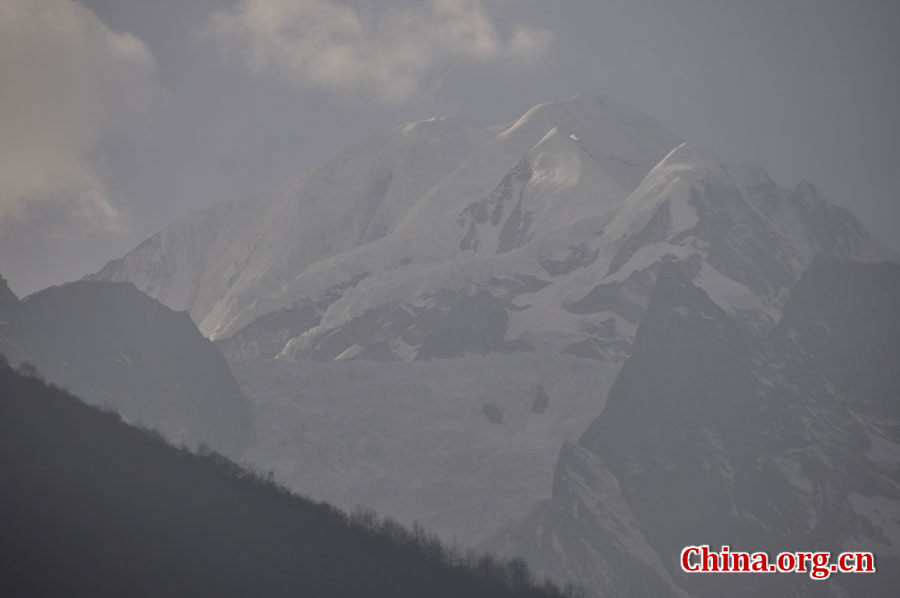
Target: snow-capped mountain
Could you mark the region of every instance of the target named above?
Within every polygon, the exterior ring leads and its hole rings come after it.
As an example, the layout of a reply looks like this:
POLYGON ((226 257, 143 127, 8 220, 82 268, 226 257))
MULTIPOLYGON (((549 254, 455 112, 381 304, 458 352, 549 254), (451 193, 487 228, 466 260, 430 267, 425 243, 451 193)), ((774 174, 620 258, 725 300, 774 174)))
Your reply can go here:
POLYGON ((309 265, 326 257, 388 235, 415 201, 478 146, 486 132, 461 119, 436 119, 399 127, 342 151, 311 175, 288 180, 276 192, 246 201, 226 203, 192 214, 172 224, 120 260, 109 263, 95 279, 132 281, 139 289, 176 309, 189 311, 204 333, 215 338, 235 329, 234 321, 245 321, 244 310, 253 311, 252 305, 264 297, 275 295, 309 265))
POLYGON ((0 276, 0 352, 12 363, 29 362, 48 380, 77 393, 88 402, 114 409, 129 421, 157 429, 173 441, 194 447, 202 442, 235 458, 241 455, 252 439, 252 421, 248 404, 222 355, 210 341, 202 336, 186 313, 177 313, 135 289, 132 284, 82 281, 46 289, 18 301, 0 276))
MULTIPOLYGON (((171 225, 120 260, 109 263, 95 278, 106 280, 126 280, 175 309, 188 309, 204 333, 213 338, 224 338, 266 312, 291 306, 294 301, 315 295, 362 273, 344 274, 340 270, 387 271, 413 259, 422 265, 460 257, 465 251, 459 246, 467 231, 461 211, 488 196, 518 164, 528 170, 527 195, 519 212, 543 206, 543 217, 528 216, 533 224, 522 231, 527 236, 620 203, 631 189, 679 140, 650 119, 616 103, 589 96, 537 106, 512 125, 484 128, 459 119, 444 118, 406 124, 343 151, 309 175, 288 182, 276 193, 195 213, 171 225), (328 265, 323 259, 348 253, 328 265)), ((490 241, 482 240, 482 253, 490 241)))
MULTIPOLYGON (((169 227, 93 277, 105 280, 125 280, 176 309, 188 309, 204 333, 217 339, 229 337, 262 316, 314 301, 322 317, 306 330, 292 324, 282 347, 284 354, 326 359, 360 355, 388 361, 420 358, 421 320, 430 321, 483 289, 505 304, 484 309, 509 312, 504 341, 534 342, 533 336, 568 337, 565 349, 584 355, 606 353, 595 333, 598 312, 635 324, 643 310, 655 267, 665 258, 693 262, 700 283, 721 305, 763 325, 770 325, 790 286, 815 255, 824 254, 865 261, 892 258, 849 213, 827 203, 813 186, 803 183, 793 190, 780 189, 757 165, 724 166, 710 152, 683 143, 647 117, 613 101, 593 96, 578 96, 570 100, 537 106, 511 125, 483 128, 458 119, 436 119, 403 125, 342 152, 312 174, 290 182, 274 194, 195 213, 169 227)), ((508 343, 473 341, 470 351, 508 350, 508 343)))
MULTIPOLYGON (((545 193, 543 171, 532 166, 533 149, 545 147, 546 136, 504 175, 484 198, 459 207, 442 223, 409 231, 402 227, 397 234, 319 262, 300 274, 283 297, 297 297, 302 289, 336 298, 328 306, 320 302, 321 316, 314 325, 285 342, 281 357, 326 360, 359 356, 388 362, 428 358, 434 350, 421 348, 430 331, 448 325, 458 332, 449 348, 433 355, 452 356, 465 352, 532 350, 538 343, 581 356, 617 359, 641 318, 659 265, 668 259, 690 263, 696 280, 722 307, 763 331, 774 323, 787 292, 814 257, 821 254, 865 261, 894 258, 892 253, 879 245, 848 212, 831 206, 808 184, 794 190, 747 188, 745 175, 753 166, 726 168, 710 153, 684 142, 667 154, 626 197, 618 185, 597 183, 604 173, 593 163, 588 186, 580 187, 587 177, 575 168, 574 184, 545 193), (466 331, 445 322, 459 312, 475 318, 472 309, 481 309, 481 319, 497 324, 494 341, 458 338, 466 331), (477 307, 463 306, 484 290, 489 294, 477 307), (558 214, 567 212, 573 219, 564 225, 558 214), (786 232, 804 230, 796 242, 786 232), (587 191, 592 189, 604 192, 592 198, 587 191)), ((564 150, 551 153, 560 160, 564 150)))
POLYGON ((900 581, 900 484, 899 383, 895 361, 900 347, 900 266, 894 263, 858 264, 818 258, 797 285, 775 330, 764 340, 757 339, 692 283, 685 269, 669 263, 660 272, 647 313, 638 330, 632 354, 619 373, 602 414, 586 430, 576 445, 566 443, 559 456, 551 499, 540 503, 526 519, 497 536, 491 546, 503 552, 525 555, 539 571, 561 580, 576 579, 598 595, 647 596, 866 596, 887 595, 900 581), (696 543, 775 553, 785 550, 868 550, 876 553, 878 576, 838 575, 825 584, 803 575, 690 576, 682 573, 678 557, 683 546, 696 543))
MULTIPOLYGON (((221 347, 254 407, 259 439, 245 457, 308 494, 348 508, 362 502, 410 523, 415 518, 444 535, 470 543, 483 542, 510 522, 527 516, 538 501, 567 492, 560 484, 622 484, 575 441, 603 411, 606 396, 648 316, 659 273, 671 263, 737 334, 759 343, 771 335, 798 280, 819 255, 860 262, 898 261, 848 212, 829 203, 811 183, 782 189, 756 164, 724 165, 711 151, 683 141, 646 116, 605 97, 582 95, 537 106, 513 122, 485 128, 460 119, 434 119, 401 125, 338 153, 321 168, 286 183, 276 193, 189 214, 91 278, 127 281, 174 308, 189 310, 201 330, 221 347), (548 400, 539 412, 531 410, 541 396, 548 400), (562 446, 572 460, 556 462, 562 446)), ((638 530, 627 538, 603 540, 625 560, 611 560, 607 583, 618 584, 615 571, 628 560, 650 588, 683 590, 654 541, 638 530)), ((642 518, 631 504, 609 495, 609 501, 590 507, 617 522, 642 518)), ((585 563, 541 566, 544 570, 594 583, 585 563)))

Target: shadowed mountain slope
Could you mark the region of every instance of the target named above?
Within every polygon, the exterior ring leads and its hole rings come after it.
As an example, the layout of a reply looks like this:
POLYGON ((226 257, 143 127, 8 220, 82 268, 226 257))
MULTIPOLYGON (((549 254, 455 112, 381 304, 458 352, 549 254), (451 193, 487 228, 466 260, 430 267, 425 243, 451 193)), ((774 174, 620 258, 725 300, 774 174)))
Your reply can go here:
POLYGON ((579 579, 600 595, 656 596, 689 594, 696 596, 889 596, 900 584, 900 526, 900 412, 896 367, 900 337, 897 308, 900 289, 900 266, 893 263, 859 264, 819 258, 806 272, 786 305, 783 318, 767 340, 755 339, 672 263, 661 270, 646 315, 636 335, 633 351, 614 382, 605 408, 574 445, 565 445, 559 457, 552 498, 540 504, 525 522, 500 535, 493 547, 526 557, 539 572, 560 579, 579 579), (733 550, 780 552, 786 550, 867 550, 876 553, 878 575, 836 575, 825 582, 810 580, 808 575, 686 575, 680 570, 679 553, 688 544, 730 545, 733 550))
POLYGON ((175 441, 195 445, 204 441, 219 451, 236 458, 245 450, 253 434, 249 407, 224 358, 217 348, 201 335, 187 313, 174 311, 140 292, 132 284, 82 281, 49 288, 18 301, 10 294, 0 293, 0 350, 14 362, 29 361, 53 382, 76 392, 91 403, 112 407, 128 420, 156 428, 175 441))
POLYGON ((487 557, 451 557, 447 549, 419 528, 410 532, 389 521, 381 522, 367 514, 351 519, 328 505, 313 503, 244 470, 214 452, 200 455, 170 446, 153 433, 123 424, 117 415, 93 408, 33 375, 23 375, 0 359, 0 465, 5 489, 0 494, 0 594, 8 596, 255 596, 514 597, 563 597, 562 593, 549 586, 538 588, 521 562, 503 563, 487 557))

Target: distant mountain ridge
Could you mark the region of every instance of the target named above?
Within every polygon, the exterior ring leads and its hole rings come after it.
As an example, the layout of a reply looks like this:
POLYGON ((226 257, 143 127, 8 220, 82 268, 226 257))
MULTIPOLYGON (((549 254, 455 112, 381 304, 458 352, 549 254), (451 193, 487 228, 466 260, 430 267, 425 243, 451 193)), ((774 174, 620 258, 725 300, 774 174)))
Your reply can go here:
POLYGON ((113 408, 129 420, 156 428, 173 440, 195 446, 201 441, 237 459, 254 436, 249 406, 219 350, 201 335, 187 314, 175 312, 139 291, 132 284, 82 281, 49 288, 19 301, 0 278, 0 352, 15 362, 30 362, 55 383, 79 393, 92 403, 113 408))

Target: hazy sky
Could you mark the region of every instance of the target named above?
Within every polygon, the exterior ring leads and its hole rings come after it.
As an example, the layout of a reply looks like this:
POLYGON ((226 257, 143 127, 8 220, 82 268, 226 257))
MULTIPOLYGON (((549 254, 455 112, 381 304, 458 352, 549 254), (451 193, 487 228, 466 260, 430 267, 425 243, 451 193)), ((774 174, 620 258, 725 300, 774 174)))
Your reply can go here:
POLYGON ((792 186, 805 177, 820 186, 832 201, 851 208, 874 233, 895 249, 900 249, 900 68, 900 3, 895 1, 767 0, 560 0, 241 0, 0 0, 0 271, 19 295, 84 275, 121 254, 186 211, 271 190, 285 177, 314 168, 342 147, 391 125, 436 115, 464 116, 487 125, 513 120, 534 104, 587 91, 613 96, 649 114, 682 137, 712 147, 724 161, 757 160, 781 185, 792 186))

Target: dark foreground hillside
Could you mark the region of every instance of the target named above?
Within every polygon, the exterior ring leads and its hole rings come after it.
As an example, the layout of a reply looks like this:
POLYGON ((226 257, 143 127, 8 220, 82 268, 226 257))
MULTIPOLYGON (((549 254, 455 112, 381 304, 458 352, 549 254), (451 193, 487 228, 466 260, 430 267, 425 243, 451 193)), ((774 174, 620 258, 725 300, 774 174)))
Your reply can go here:
POLYGON ((86 405, 72 395, 11 367, 0 355, 0 470, 3 480, 0 495, 0 596, 294 596, 441 597, 562 596, 554 587, 535 587, 521 561, 504 564, 489 558, 457 555, 420 530, 409 532, 395 524, 364 516, 349 517, 329 506, 302 499, 214 454, 199 455, 172 447, 152 433, 122 423, 118 416, 86 405))

